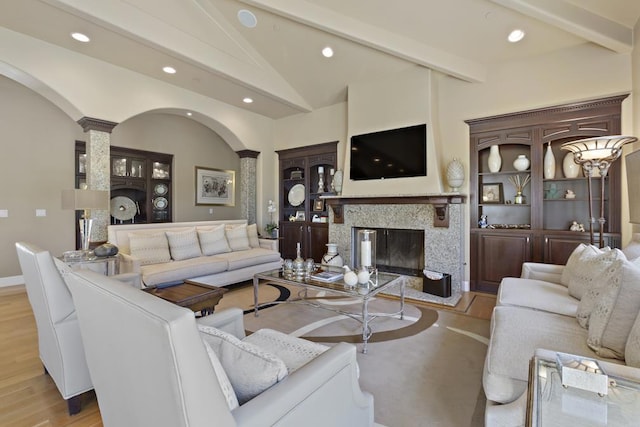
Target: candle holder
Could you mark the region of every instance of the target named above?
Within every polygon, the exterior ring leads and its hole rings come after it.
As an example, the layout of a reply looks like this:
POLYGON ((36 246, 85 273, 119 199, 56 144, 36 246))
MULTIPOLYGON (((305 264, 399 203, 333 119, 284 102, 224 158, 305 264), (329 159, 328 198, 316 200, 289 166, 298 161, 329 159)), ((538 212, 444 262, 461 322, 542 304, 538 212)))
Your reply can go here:
POLYGON ((357 238, 358 258, 355 264, 358 275, 358 280, 361 285, 368 285, 377 286, 376 249, 377 234, 376 230, 362 229, 357 231, 357 238))
POLYGON ((324 168, 323 166, 319 166, 318 169, 318 188, 317 192, 320 193, 324 193, 324 168))

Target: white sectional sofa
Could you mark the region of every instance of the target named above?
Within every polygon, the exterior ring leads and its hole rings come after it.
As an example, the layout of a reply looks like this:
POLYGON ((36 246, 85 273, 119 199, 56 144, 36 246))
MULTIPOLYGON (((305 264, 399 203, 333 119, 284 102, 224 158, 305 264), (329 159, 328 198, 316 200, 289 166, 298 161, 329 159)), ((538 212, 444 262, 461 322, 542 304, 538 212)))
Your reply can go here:
POLYGON ((259 239, 255 224, 247 225, 247 220, 223 220, 213 221, 112 225, 108 226, 108 241, 118 247, 121 256, 120 272, 141 272, 144 287, 175 283, 188 279, 215 286, 223 286, 251 279, 255 273, 280 268, 281 259, 276 240, 259 239))
POLYGON ((628 260, 622 250, 603 250, 583 244, 573 253, 565 266, 534 263, 524 263, 520 278, 504 278, 501 283, 491 323, 491 334, 483 375, 483 384, 487 402, 485 421, 486 426, 523 426, 530 359, 542 349, 579 355, 603 360, 612 364, 640 368, 640 259, 628 260))

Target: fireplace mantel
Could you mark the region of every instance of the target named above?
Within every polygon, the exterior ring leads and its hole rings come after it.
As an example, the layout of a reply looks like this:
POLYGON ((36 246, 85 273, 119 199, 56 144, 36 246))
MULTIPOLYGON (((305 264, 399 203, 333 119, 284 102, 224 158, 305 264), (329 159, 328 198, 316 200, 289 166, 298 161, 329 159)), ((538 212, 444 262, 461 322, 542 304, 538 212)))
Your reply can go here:
POLYGON ((334 223, 339 224, 344 224, 343 209, 343 205, 388 204, 430 204, 434 206, 435 211, 434 222, 434 226, 439 227, 449 227, 448 204, 461 204, 465 202, 467 196, 456 193, 441 193, 443 194, 419 195, 378 196, 339 196, 327 195, 321 197, 333 211, 334 215, 334 223))

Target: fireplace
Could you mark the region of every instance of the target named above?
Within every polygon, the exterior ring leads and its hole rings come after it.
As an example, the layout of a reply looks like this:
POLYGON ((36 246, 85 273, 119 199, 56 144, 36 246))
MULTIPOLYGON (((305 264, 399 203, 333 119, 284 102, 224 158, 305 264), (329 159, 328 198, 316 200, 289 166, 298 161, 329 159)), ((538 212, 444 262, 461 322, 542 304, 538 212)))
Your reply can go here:
MULTIPOLYGON (((416 245, 421 246, 410 251, 421 254, 420 263, 414 263, 407 266, 400 263, 399 267, 413 270, 424 269, 450 275, 451 285, 451 297, 446 298, 422 292, 423 286, 422 278, 409 273, 401 274, 407 278, 407 297, 419 300, 453 306, 460 300, 463 291, 464 257, 464 211, 462 203, 449 203, 446 214, 448 227, 439 226, 438 207, 419 200, 387 197, 378 204, 352 199, 347 202, 343 199, 338 199, 342 204, 339 223, 335 222, 334 212, 330 211, 329 230, 329 241, 338 245, 338 250, 347 265, 354 266, 352 250, 354 228, 406 230, 417 230, 423 232, 422 239, 417 238, 409 245, 399 245, 404 248, 416 245)), ((387 264, 378 253, 377 265, 387 264)))
MULTIPOLYGON (((411 276, 421 276, 424 268, 424 230, 410 229, 378 228, 366 228, 376 230, 376 266, 378 271, 394 273, 411 276)), ((358 245, 352 243, 357 241, 357 232, 366 227, 352 227, 351 240, 352 244, 351 251, 352 255, 351 259, 356 260, 360 257, 358 245)))

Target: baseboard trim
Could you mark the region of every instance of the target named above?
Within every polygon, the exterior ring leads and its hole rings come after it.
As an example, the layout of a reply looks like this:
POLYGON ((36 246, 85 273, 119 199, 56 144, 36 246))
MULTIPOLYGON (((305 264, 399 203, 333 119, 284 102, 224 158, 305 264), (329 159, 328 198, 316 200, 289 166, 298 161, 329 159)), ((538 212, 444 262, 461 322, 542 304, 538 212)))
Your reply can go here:
POLYGON ((20 276, 14 276, 4 277, 0 278, 0 288, 24 284, 24 280, 22 275, 18 275, 20 276))

